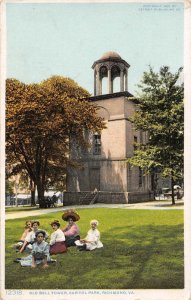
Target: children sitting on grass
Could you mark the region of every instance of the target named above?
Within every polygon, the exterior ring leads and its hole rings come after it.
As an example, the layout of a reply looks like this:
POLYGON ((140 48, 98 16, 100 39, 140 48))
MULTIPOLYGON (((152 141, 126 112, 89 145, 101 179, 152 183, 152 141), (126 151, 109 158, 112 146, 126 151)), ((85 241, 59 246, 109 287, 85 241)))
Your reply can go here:
MULTIPOLYGON (((38 221, 32 221, 32 231, 28 233, 21 248, 19 252, 21 253, 25 250, 29 252, 30 252, 32 248, 32 244, 35 242, 35 238, 36 236, 35 235, 37 231, 42 230, 40 229, 39 228, 40 222, 38 221)), ((48 235, 46 231, 44 231, 45 233, 45 241, 48 237, 48 235)))
POLYGON ((47 242, 45 242, 45 238, 46 234, 45 231, 41 230, 38 230, 35 234, 36 240, 32 245, 32 251, 30 255, 24 258, 18 258, 14 261, 17 262, 18 262, 22 265, 20 266, 30 266, 34 269, 37 265, 42 263, 44 269, 48 267, 48 262, 51 262, 49 251, 49 246, 47 242))
MULTIPOLYGON (((32 231, 29 231, 26 236, 23 244, 20 250, 20 254, 25 250, 31 251, 31 254, 26 257, 22 258, 18 258, 13 262, 19 262, 23 266, 30 266, 33 268, 35 268, 37 264, 43 263, 43 268, 49 267, 47 263, 55 261, 50 258, 50 255, 61 253, 65 253, 67 250, 67 246, 65 243, 65 236, 64 232, 60 228, 60 223, 58 220, 54 220, 51 224, 53 231, 51 235, 50 241, 49 245, 45 240, 49 237, 45 230, 39 229, 40 221, 32 221, 32 231)), ((72 238, 72 242, 69 246, 73 245, 77 246, 80 251, 85 250, 90 251, 104 246, 100 240, 100 233, 97 228, 98 224, 98 220, 91 220, 90 223, 91 227, 84 239, 79 240, 79 235, 77 240, 75 242, 76 236, 69 236, 72 238)), ((79 219, 79 217, 76 212, 71 211, 64 214, 63 218, 69 222, 68 228, 65 232, 69 231, 75 224, 73 222, 79 219), (75 219, 73 219, 75 214, 75 219)), ((77 233, 79 234, 79 230, 77 233)))
POLYGON ((88 251, 94 250, 94 249, 103 247, 103 245, 101 241, 100 240, 100 233, 98 229, 97 228, 98 224, 99 224, 97 220, 91 220, 90 222, 91 228, 88 232, 86 237, 85 238, 75 242, 75 243, 78 247, 80 251, 85 250, 90 250, 88 251))
POLYGON ((65 243, 65 236, 63 232, 60 228, 60 224, 58 220, 54 220, 51 224, 53 231, 52 235, 51 233, 50 246, 50 252, 51 256, 53 254, 63 253, 67 251, 67 249, 65 243))
POLYGON ((29 220, 25 222, 25 227, 24 232, 23 232, 19 241, 16 242, 18 243, 13 246, 17 249, 15 250, 18 250, 19 251, 22 247, 26 237, 28 233, 32 231, 32 221, 29 221, 29 220))

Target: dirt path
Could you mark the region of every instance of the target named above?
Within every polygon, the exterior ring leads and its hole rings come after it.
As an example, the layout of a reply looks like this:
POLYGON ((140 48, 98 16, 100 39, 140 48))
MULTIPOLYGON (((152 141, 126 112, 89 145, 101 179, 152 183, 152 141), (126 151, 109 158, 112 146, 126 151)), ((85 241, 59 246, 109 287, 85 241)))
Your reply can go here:
POLYGON ((100 207, 113 208, 134 209, 148 209, 152 210, 159 209, 157 210, 163 209, 167 210, 172 209, 182 209, 184 208, 184 204, 183 200, 179 200, 176 204, 175 206, 172 206, 170 200, 157 200, 159 201, 154 201, 141 203, 127 204, 99 204, 99 203, 91 205, 87 205, 69 206, 64 206, 55 208, 36 210, 32 211, 28 211, 10 212, 5 214, 5 220, 15 219, 18 218, 33 217, 45 214, 52 213, 60 211, 63 211, 71 208, 75 209, 84 208, 96 208, 100 207))

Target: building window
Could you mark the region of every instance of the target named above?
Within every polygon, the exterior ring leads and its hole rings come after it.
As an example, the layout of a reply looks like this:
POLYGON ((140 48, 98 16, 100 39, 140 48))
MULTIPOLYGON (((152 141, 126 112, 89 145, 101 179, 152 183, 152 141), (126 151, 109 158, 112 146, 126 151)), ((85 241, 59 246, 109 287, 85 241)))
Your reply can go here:
POLYGON ((137 149, 137 143, 138 141, 136 136, 134 136, 134 145, 133 143, 134 147, 134 151, 138 150, 137 149))
POLYGON ((100 155, 101 153, 101 135, 99 134, 95 134, 93 137, 93 154, 96 155, 100 155))

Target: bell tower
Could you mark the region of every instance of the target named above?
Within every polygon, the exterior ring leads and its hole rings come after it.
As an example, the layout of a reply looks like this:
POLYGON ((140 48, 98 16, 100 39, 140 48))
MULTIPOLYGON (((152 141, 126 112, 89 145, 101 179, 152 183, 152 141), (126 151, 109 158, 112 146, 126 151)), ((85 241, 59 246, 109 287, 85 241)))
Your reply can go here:
POLYGON ((112 94, 113 92, 113 82, 116 77, 120 77, 120 85, 118 88, 118 92, 123 92, 128 91, 128 69, 130 66, 126 61, 122 59, 118 53, 110 51, 103 54, 101 58, 99 60, 95 61, 92 67, 94 71, 94 96, 102 95, 102 82, 103 78, 107 77, 108 85, 108 94, 112 94))
POLYGON ((68 193, 65 193, 67 203, 71 203, 75 196, 75 203, 82 203, 87 204, 95 201, 106 203, 130 203, 142 201, 148 201, 151 197, 151 182, 149 176, 143 176, 141 169, 138 167, 131 167, 126 160, 134 155, 135 146, 135 142, 141 142, 145 143, 147 139, 147 133, 140 131, 135 131, 132 121, 132 119, 137 108, 133 96, 128 90, 128 70, 130 66, 118 53, 110 51, 102 55, 101 58, 95 61, 92 66, 94 73, 94 96, 88 98, 89 104, 98 106, 97 114, 104 119, 106 127, 99 133, 88 133, 90 147, 87 153, 81 156, 80 164, 83 166, 68 175, 67 188, 68 193))

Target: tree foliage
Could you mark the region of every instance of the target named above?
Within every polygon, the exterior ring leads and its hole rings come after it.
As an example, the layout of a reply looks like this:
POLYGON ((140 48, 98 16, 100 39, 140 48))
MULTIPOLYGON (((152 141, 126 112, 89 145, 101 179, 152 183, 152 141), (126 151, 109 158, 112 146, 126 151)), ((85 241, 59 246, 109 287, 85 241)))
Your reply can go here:
POLYGON ((55 183, 65 174, 68 164, 75 165, 70 159, 69 151, 71 137, 75 137, 75 142, 80 145, 87 146, 83 131, 87 130, 91 132, 101 131, 104 126, 103 120, 97 116, 97 106, 91 105, 85 100, 89 95, 87 91, 80 87, 71 79, 58 76, 54 76, 38 84, 25 84, 13 79, 8 79, 6 85, 6 141, 7 167, 9 175, 18 174, 22 169, 26 170, 30 178, 37 187, 39 202, 42 207, 43 205, 45 188, 51 183, 55 183))
POLYGON ((148 132, 148 142, 145 144, 139 144, 133 156, 129 161, 131 164, 139 166, 147 172, 158 171, 164 177, 170 177, 172 181, 172 199, 174 205, 174 199, 173 186, 175 181, 183 176, 183 144, 184 112, 183 101, 184 91, 183 84, 178 84, 178 80, 182 71, 182 67, 174 74, 171 73, 169 67, 164 66, 160 68, 159 73, 155 73, 151 67, 150 67, 148 72, 144 72, 142 80, 139 86, 141 92, 136 100, 138 107, 133 119, 135 129, 148 132))
POLYGON ((6 195, 10 196, 14 194, 14 182, 7 179, 6 179, 5 183, 6 189, 6 195))

